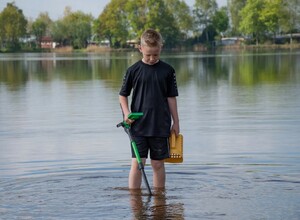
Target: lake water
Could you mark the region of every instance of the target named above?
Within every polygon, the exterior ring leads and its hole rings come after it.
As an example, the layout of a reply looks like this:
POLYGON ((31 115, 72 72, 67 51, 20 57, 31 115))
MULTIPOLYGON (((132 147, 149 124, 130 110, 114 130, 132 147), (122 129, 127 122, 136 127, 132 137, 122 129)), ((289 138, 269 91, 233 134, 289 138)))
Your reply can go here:
MULTIPOLYGON (((231 51, 199 53, 190 52, 180 53, 163 53, 161 58, 173 65, 176 70, 180 96, 178 98, 181 132, 184 136, 184 164, 166 164, 167 174, 166 190, 149 197, 144 184, 141 191, 129 191, 127 185, 130 162, 130 148, 128 138, 122 129, 117 129, 116 124, 122 120, 118 99, 118 93, 123 75, 127 68, 141 57, 138 53, 132 52, 85 54, 81 53, 67 54, 44 53, 0 54, 0 219, 195 219, 300 219, 300 50, 272 51, 231 51)), ((152 180, 152 170, 148 164, 145 169, 151 186, 152 180)))

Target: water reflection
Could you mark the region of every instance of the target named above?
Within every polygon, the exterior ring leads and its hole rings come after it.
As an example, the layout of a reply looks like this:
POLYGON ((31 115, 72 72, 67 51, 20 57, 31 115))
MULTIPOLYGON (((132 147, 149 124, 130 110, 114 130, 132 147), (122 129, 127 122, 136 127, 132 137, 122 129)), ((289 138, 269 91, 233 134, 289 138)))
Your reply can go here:
POLYGON ((181 129, 185 137, 184 148, 184 164, 168 166, 167 190, 150 198, 138 191, 128 194, 128 190, 111 190, 117 187, 124 188, 127 184, 129 167, 130 147, 127 136, 114 126, 122 119, 117 96, 125 69, 141 57, 138 53, 72 54, 0 54, 0 214, 3 219, 23 218, 25 211, 30 219, 42 216, 46 219, 68 218, 97 219, 113 219, 117 217, 132 220, 132 212, 139 219, 200 219, 242 219, 250 215, 250 219, 266 218, 275 219, 299 219, 299 190, 300 68, 300 51, 264 53, 226 52, 213 54, 205 53, 164 53, 162 58, 174 66, 177 72, 179 91, 178 103, 181 122, 181 129))
POLYGON ((173 204, 172 202, 168 204, 168 200, 166 195, 166 191, 161 189, 156 189, 153 196, 143 195, 142 190, 138 189, 134 190, 130 190, 130 202, 132 210, 134 215, 134 219, 142 220, 143 219, 149 219, 158 220, 165 219, 184 220, 184 207, 182 203, 173 204))
POLYGON ((28 80, 29 80, 28 71, 21 63, 12 61, 2 62, 0 60, 0 83, 5 83, 3 84, 7 85, 10 90, 17 90, 21 87, 25 85, 28 80))
MULTIPOLYGON (((299 81, 297 74, 300 70, 299 64, 300 56, 299 52, 295 51, 290 53, 278 52, 271 54, 260 53, 248 54, 233 52, 229 52, 221 54, 205 54, 201 53, 171 54, 165 53, 161 57, 175 67, 179 84, 183 86, 191 81, 195 82, 200 86, 214 85, 223 80, 227 81, 233 85, 245 85, 249 86, 264 83, 281 83, 287 81, 299 81)), ((45 81, 49 81, 57 79, 68 81, 103 80, 109 82, 109 86, 116 87, 120 85, 124 72, 128 66, 132 64, 140 58, 139 52, 129 52, 127 53, 83 54, 70 54, 66 55, 60 54, 50 54, 42 56, 39 54, 29 54, 24 57, 0 55, 0 82, 3 83, 13 90, 25 86, 27 81, 32 80, 45 81)))

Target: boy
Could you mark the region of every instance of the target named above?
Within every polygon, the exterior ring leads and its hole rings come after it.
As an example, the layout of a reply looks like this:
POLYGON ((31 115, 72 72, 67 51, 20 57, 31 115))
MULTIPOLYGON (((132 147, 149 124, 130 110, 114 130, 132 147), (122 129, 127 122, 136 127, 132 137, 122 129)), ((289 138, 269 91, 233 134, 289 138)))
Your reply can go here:
MULTIPOLYGON (((159 60, 163 41, 159 32, 148 28, 142 35, 139 50, 142 54, 142 59, 127 69, 119 95, 119 99, 124 116, 124 120, 129 124, 132 124, 131 129, 132 135, 137 145, 140 156, 144 164, 145 164, 149 149, 153 173, 153 186, 156 188, 165 188, 165 174, 164 159, 169 157, 168 137, 170 136, 170 128, 177 136, 179 133, 179 121, 176 97, 178 94, 176 82, 175 70, 168 64, 159 60), (129 112, 144 112, 144 116, 135 121, 128 119, 129 112), (131 111, 129 110, 128 99, 132 89, 133 91, 131 106, 131 111), (174 121, 171 128, 171 116, 174 121)), ((138 169, 138 164, 135 158, 134 152, 132 151, 131 169, 129 175, 129 189, 139 189, 141 185, 142 179, 141 173, 138 169)))

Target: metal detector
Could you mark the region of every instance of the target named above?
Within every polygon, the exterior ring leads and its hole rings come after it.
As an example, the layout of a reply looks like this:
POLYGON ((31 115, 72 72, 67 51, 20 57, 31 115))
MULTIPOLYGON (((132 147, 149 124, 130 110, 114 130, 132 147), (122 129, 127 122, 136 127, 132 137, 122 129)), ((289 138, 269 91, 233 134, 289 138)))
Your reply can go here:
MULTIPOLYGON (((142 173, 143 179, 147 187, 148 192, 151 196, 152 194, 147 178, 144 170, 144 166, 142 162, 139 154, 138 149, 135 142, 132 137, 131 132, 131 125, 126 123, 125 121, 118 123, 117 126, 118 127, 123 127, 125 132, 128 134, 131 144, 133 150, 137 160, 139 169, 142 173)), ((137 113, 131 113, 128 115, 128 119, 135 120, 136 120, 143 116, 143 113, 139 112, 135 112, 137 113)))

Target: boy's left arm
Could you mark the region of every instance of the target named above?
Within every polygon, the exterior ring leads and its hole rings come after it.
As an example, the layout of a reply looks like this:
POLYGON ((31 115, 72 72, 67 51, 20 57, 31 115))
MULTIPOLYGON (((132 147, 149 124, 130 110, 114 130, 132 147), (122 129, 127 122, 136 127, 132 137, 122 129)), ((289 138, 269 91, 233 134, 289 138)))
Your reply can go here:
POLYGON ((173 120, 173 124, 171 130, 171 131, 175 132, 176 136, 178 136, 180 132, 179 121, 179 119, 177 107, 177 102, 176 97, 168 97, 168 103, 171 115, 173 120))

